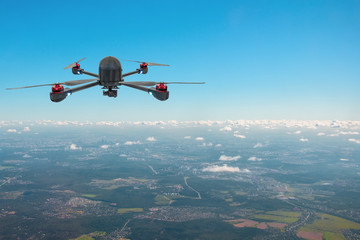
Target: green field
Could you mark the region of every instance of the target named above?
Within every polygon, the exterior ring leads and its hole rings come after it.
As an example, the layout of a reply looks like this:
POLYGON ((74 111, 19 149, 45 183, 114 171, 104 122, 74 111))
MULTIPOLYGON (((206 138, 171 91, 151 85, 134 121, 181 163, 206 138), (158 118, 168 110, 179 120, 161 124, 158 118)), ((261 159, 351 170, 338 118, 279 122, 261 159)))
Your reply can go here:
POLYGON ((16 199, 24 194, 22 193, 24 192, 17 191, 13 191, 15 192, 1 192, 0 195, 0 199, 12 199, 12 200, 16 199))
POLYGON ((267 214, 280 216, 291 217, 300 217, 301 215, 302 214, 298 212, 282 211, 270 211, 266 212, 267 214))
POLYGON ((117 213, 121 214, 125 213, 136 212, 143 212, 143 208, 119 208, 117 211, 117 213))
POLYGON ((0 166, 0 170, 3 170, 13 168, 13 166, 0 166))
POLYGON ((172 200, 166 196, 162 195, 157 195, 155 198, 155 203, 158 205, 168 205, 170 204, 172 200))
POLYGON ((96 238, 103 237, 106 235, 106 232, 97 231, 92 233, 84 235, 83 235, 75 239, 69 239, 72 240, 95 240, 96 238))
POLYGON ((235 191, 235 193, 236 195, 245 196, 247 195, 247 193, 242 191, 235 191))
POLYGON ((84 197, 89 198, 94 198, 98 195, 92 194, 83 194, 80 196, 84 197))
POLYGON ((282 223, 293 223, 297 221, 301 214, 297 212, 281 211, 268 211, 270 212, 266 212, 266 214, 260 214, 254 215, 251 217, 258 219, 272 221, 282 223))
POLYGON ((344 235, 342 234, 342 230, 350 229, 359 230, 360 228, 360 224, 351 221, 338 217, 327 214, 319 214, 317 215, 321 218, 317 220, 315 220, 313 224, 308 224, 299 229, 299 231, 316 232, 321 232, 324 234, 324 238, 327 240, 340 240, 345 239, 344 235))

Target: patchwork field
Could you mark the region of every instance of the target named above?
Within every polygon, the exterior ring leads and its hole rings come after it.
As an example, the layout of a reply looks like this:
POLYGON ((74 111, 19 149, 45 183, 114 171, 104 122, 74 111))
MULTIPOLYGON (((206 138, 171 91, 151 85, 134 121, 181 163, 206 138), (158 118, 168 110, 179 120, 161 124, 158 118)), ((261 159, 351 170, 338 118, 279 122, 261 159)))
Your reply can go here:
POLYGON ((298 236, 299 236, 303 233, 301 232, 314 233, 322 233, 324 238, 327 240, 341 240, 345 239, 344 235, 342 233, 343 230, 350 229, 359 230, 360 228, 360 224, 351 221, 338 217, 327 214, 318 214, 319 218, 319 219, 315 220, 314 223, 305 225, 305 226, 299 229, 298 236))
POLYGON ((92 194, 83 194, 80 196, 90 198, 94 198, 98 195, 92 194))
POLYGON ((270 212, 266 212, 266 214, 261 214, 253 215, 252 217, 256 219, 258 219, 272 221, 280 223, 293 223, 297 221, 301 214, 297 212, 279 211, 268 211, 270 212))
POLYGON ((143 212, 143 208, 119 208, 117 211, 117 213, 121 214, 125 213, 138 212, 143 212))

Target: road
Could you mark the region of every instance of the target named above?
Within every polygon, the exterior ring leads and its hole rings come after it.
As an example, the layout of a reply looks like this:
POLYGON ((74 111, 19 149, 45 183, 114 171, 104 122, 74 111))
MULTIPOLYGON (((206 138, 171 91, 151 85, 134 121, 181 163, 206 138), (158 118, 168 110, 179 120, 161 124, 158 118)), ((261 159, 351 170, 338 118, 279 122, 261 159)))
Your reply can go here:
POLYGON ((198 197, 194 199, 201 199, 201 194, 196 190, 189 185, 188 186, 187 179, 190 177, 184 177, 184 181, 186 186, 193 191, 197 193, 198 197))
POLYGON ((153 173, 157 175, 159 173, 155 170, 154 169, 151 165, 150 165, 147 166, 152 170, 153 173))

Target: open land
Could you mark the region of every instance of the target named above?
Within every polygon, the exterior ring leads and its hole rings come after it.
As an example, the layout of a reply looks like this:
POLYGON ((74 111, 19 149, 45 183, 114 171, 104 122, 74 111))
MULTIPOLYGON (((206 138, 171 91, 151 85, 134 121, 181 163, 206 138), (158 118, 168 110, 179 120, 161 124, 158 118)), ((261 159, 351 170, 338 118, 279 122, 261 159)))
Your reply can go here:
POLYGON ((211 125, 189 126, 165 126, 161 128, 150 126, 98 126, 54 128, 32 124, 32 130, 22 134, 9 134, 3 126, 0 138, 0 239, 192 239, 326 239, 360 239, 360 189, 359 144, 348 140, 350 133, 356 138, 360 125, 335 123, 324 126, 319 123, 307 127, 275 125, 267 122, 264 126, 226 122, 211 125), (247 138, 234 138, 234 131, 241 132, 247 138), (308 142, 299 141, 299 131, 303 137, 309 138, 308 142), (148 136, 154 136, 155 141, 147 141, 148 136), (221 130, 226 126, 233 130, 221 130))

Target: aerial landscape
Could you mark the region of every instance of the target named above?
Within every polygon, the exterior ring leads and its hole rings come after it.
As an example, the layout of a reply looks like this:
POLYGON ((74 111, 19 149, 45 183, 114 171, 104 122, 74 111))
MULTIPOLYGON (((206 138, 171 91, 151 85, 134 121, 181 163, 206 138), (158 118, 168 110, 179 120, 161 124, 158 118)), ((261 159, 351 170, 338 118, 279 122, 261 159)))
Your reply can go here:
POLYGON ((0 2, 0 67, 0 240, 213 240, 360 240, 360 0, 235 0, 215 1, 197 0, 169 1, 125 0, 33 1, 16 0, 0 2))
POLYGON ((1 122, 1 170, 0 219, 1 225, 0 236, 5 239, 220 239, 360 239, 360 233, 360 177, 360 169, 358 161, 360 153, 360 121, 240 121, 144 122, 81 122, 63 121, 1 122))

